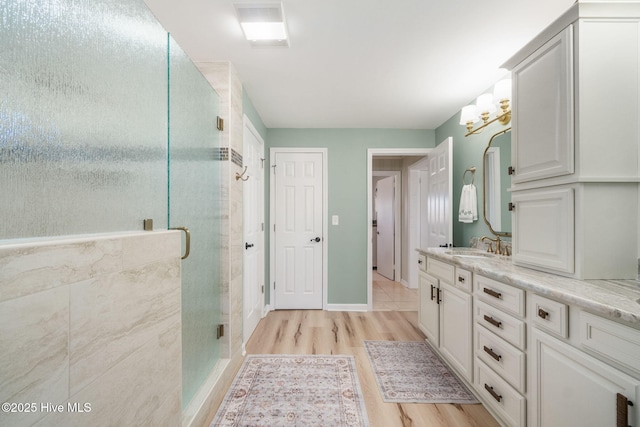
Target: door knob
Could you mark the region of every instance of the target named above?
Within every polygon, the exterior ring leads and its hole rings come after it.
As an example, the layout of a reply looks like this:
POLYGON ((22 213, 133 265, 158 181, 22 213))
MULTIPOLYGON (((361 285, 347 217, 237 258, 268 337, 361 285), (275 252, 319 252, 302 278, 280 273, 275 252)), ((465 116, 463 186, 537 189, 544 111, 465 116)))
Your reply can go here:
POLYGON ((320 242, 321 240, 321 238, 319 237, 315 237, 317 238, 313 238, 309 241, 314 242, 320 242))
POLYGON ((254 247, 254 244, 245 243, 245 248, 246 250, 252 247, 254 247))

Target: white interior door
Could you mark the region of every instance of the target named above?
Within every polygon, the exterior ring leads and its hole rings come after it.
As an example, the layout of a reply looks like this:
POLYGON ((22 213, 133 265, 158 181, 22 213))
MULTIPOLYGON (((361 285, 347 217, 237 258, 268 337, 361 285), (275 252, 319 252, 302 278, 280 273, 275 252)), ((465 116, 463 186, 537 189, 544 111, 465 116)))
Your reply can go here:
POLYGON ((323 203, 324 179, 324 155, 320 152, 276 152, 273 157, 275 198, 271 199, 274 206, 275 274, 275 297, 274 304, 276 309, 323 309, 323 293, 324 211, 323 203))
POLYGON ((449 137, 435 148, 429 155, 429 172, 427 202, 428 216, 428 247, 436 247, 452 243, 452 215, 451 211, 452 195, 452 138, 449 137))
POLYGON ((395 199, 395 177, 391 176, 377 181, 375 191, 375 203, 377 226, 377 270, 379 274, 391 280, 395 280, 395 215, 394 211, 395 199))
POLYGON ((243 343, 247 342, 261 318, 264 305, 264 173, 263 165, 264 153, 264 145, 260 135, 246 118, 243 135, 243 162, 247 169, 245 175, 248 179, 242 183, 243 189, 243 228, 244 232, 243 277, 243 317, 243 343))

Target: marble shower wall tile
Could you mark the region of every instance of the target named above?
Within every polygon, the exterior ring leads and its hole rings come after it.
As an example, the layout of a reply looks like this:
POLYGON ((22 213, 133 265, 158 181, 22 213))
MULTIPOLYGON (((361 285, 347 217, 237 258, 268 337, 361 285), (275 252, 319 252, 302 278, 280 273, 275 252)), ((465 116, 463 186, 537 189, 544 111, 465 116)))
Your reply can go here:
POLYGON ((103 276, 73 285, 70 289, 70 393, 75 393, 93 381, 99 375, 121 361, 168 327, 180 321, 181 294, 179 285, 180 281, 180 260, 175 258, 170 261, 160 261, 137 268, 103 276))
POLYGON ((39 406, 41 402, 63 403, 68 397, 69 371, 68 338, 69 312, 68 307, 69 293, 67 287, 61 287, 0 303, 0 371, 0 402, 20 403, 35 402, 38 406, 36 413, 8 413, 0 412, 0 425, 7 426, 30 425, 43 415, 39 406))
POLYGON ((181 323, 174 323, 171 327, 159 334, 110 370, 105 372, 88 386, 72 396, 66 403, 79 404, 89 403, 92 410, 88 413, 75 413, 49 414, 37 426, 49 426, 82 427, 90 425, 119 426, 181 426, 181 323))
POLYGON ((115 234, 37 241, 0 247, 0 350, 0 399, 5 402, 63 405, 65 414, 53 414, 41 410, 28 414, 0 414, 0 426, 62 425, 181 425, 181 296, 180 231, 158 231, 154 232, 115 234), (67 402, 91 405, 91 413, 68 413, 67 402))
POLYGON ((177 230, 162 231, 162 233, 145 233, 140 235, 134 239, 122 239, 123 269, 128 269, 140 266, 160 260, 165 260, 171 258, 181 257, 181 249, 180 242, 182 232, 177 230))
POLYGON ((121 241, 107 238, 94 239, 96 240, 65 242, 60 240, 37 242, 14 245, 0 246, 0 301, 27 295, 40 291, 80 281, 111 271, 117 271, 122 269, 122 256, 121 241))

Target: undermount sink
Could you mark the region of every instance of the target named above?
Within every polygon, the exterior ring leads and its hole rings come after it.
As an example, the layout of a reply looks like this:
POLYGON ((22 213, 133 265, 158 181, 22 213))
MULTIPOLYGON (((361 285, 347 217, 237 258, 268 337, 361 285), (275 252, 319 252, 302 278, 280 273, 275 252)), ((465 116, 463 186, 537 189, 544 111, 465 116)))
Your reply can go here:
POLYGON ((466 249, 460 248, 462 249, 454 249, 446 251, 445 254, 462 257, 475 258, 479 258, 494 257, 495 254, 482 251, 483 250, 467 248, 466 249))

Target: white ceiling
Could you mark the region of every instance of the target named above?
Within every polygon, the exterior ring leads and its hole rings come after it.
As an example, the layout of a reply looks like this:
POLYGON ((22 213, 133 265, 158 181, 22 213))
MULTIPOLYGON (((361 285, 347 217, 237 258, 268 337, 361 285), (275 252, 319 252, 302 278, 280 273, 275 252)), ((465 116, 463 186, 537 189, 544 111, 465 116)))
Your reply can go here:
POLYGON ((374 128, 435 129, 506 74, 499 66, 572 5, 574 0, 285 0, 283 4, 290 36, 290 48, 252 48, 243 37, 231 0, 145 0, 160 21, 195 62, 228 60, 232 62, 240 75, 245 90, 268 128, 374 128))

